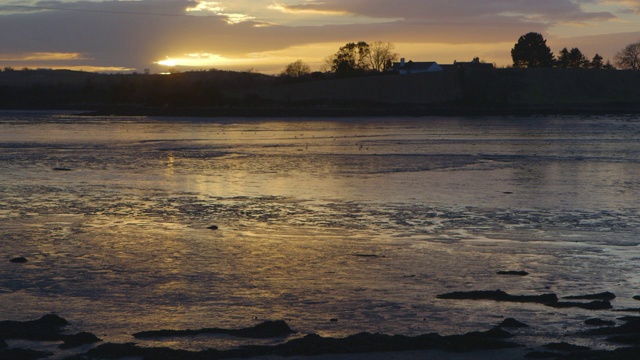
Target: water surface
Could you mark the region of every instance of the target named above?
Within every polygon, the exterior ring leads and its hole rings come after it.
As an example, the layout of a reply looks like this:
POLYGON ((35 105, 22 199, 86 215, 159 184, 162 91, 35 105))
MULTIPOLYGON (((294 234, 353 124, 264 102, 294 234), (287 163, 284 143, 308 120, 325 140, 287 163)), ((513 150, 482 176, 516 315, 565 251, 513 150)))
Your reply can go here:
MULTIPOLYGON (((617 294, 614 307, 638 306, 630 297, 640 294, 640 279, 636 270, 640 240, 640 118, 635 116, 549 117, 294 119, 212 119, 128 117, 85 117, 48 113, 0 112, 0 251, 6 259, 0 262, 0 311, 6 319, 27 320, 52 311, 70 320, 73 328, 94 332, 107 341, 132 341, 132 332, 162 328, 243 327, 268 319, 285 319, 297 332, 341 336, 363 331, 413 335, 429 332, 451 334, 486 329, 510 316, 537 326, 536 334, 556 339, 591 317, 614 318, 616 314, 549 308, 541 305, 439 300, 436 294, 461 290, 502 290, 515 294, 556 293, 560 296, 607 291, 617 294), (499 270, 527 270, 531 275, 517 278, 496 275, 499 270), (30 262, 16 265, 7 260, 17 256, 26 256, 30 262)), ((161 342, 184 348, 233 345, 231 339, 205 338, 161 342)))

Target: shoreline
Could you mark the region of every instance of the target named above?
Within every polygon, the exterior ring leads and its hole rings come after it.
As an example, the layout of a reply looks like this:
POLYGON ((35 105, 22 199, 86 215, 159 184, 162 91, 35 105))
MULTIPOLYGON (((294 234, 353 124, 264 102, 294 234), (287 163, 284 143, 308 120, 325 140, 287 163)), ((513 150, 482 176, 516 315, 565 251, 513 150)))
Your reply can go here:
POLYGON ((100 107, 95 109, 78 110, 85 116, 151 116, 174 117, 236 117, 255 118, 278 117, 288 118, 295 117, 318 117, 322 118, 341 117, 422 117, 431 116, 452 117, 513 116, 517 117, 528 116, 545 116, 556 115, 560 116, 581 115, 626 115, 640 114, 640 104, 606 105, 579 104, 564 106, 530 106, 508 107, 478 107, 452 104, 441 106, 395 106, 385 107, 381 106, 361 107, 187 107, 183 108, 171 107, 115 106, 100 107))
POLYGON ((436 333, 425 333, 417 336, 397 335, 363 332, 343 337, 325 337, 312 333, 299 333, 282 320, 264 321, 250 327, 229 329, 213 327, 179 330, 169 329, 149 330, 130 334, 135 342, 118 343, 106 342, 96 335, 73 327, 76 334, 67 332, 72 323, 52 312, 34 320, 20 321, 8 320, 0 321, 0 359, 40 359, 45 358, 82 360, 95 359, 128 359, 132 358, 176 360, 229 359, 245 358, 263 360, 289 359, 302 360, 377 360, 433 358, 454 360, 543 358, 552 359, 627 359, 640 357, 640 316, 618 316, 615 322, 596 318, 603 311, 637 313, 640 309, 622 308, 614 309, 610 302, 616 298, 615 294, 608 292, 559 297, 554 294, 514 295, 499 291, 475 291, 443 293, 436 297, 450 301, 487 301, 521 303, 534 303, 555 308, 571 307, 589 312, 591 318, 584 321, 584 328, 549 339, 543 328, 508 317, 488 330, 473 331, 457 335, 440 335, 436 333), (206 347, 201 350, 184 350, 179 344, 180 339, 187 341, 198 336, 211 340, 224 336, 247 342, 225 349, 206 347), (269 340, 261 346, 251 342, 257 340, 269 340), (585 341, 594 344, 598 344, 597 348, 584 346, 585 341), (24 347, 27 342, 32 347, 24 347))
POLYGON ((341 118, 349 117, 353 118, 372 117, 427 117, 431 116, 446 117, 482 117, 489 116, 510 117, 561 116, 633 115, 640 115, 640 103, 625 103, 623 104, 588 104, 501 106, 475 106, 464 104, 432 104, 420 106, 414 104, 400 105, 376 104, 356 106, 271 106, 257 107, 253 106, 193 107, 163 107, 134 105, 80 106, 50 107, 30 107, 2 108, 0 111, 41 111, 72 112, 77 116, 136 116, 215 118, 341 118))

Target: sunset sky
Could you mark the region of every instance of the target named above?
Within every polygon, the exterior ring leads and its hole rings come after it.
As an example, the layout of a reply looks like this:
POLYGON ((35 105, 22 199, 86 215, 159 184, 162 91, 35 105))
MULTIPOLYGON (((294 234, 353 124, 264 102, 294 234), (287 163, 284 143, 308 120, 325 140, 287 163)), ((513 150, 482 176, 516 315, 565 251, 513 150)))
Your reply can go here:
POLYGON ((277 73, 287 64, 298 59, 304 60, 315 70, 320 70, 324 59, 346 43, 354 41, 382 41, 395 43, 397 53, 408 60, 447 63, 470 60, 474 57, 501 66, 511 64, 510 51, 520 35, 533 31, 543 34, 555 54, 564 47, 579 47, 590 59, 596 52, 613 61, 614 53, 630 43, 640 41, 640 0, 233 0, 208 1, 202 0, 53 0, 43 1, 21 0, 0 0, 0 67, 63 68, 93 71, 140 72, 147 68, 157 73, 173 66, 183 70, 208 69, 252 70, 265 73, 277 73))

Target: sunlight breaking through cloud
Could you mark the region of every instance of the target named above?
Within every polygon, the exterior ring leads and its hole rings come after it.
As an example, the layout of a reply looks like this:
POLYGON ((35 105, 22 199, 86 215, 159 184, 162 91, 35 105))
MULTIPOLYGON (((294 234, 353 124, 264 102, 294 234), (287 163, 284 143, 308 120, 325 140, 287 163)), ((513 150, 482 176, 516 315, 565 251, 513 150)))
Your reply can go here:
POLYGON ((307 13, 311 14, 332 15, 354 15, 346 11, 340 10, 332 10, 328 9, 326 10, 310 7, 307 5, 302 5, 292 6, 280 3, 275 2, 268 6, 269 9, 279 11, 283 13, 296 14, 307 13))
POLYGON ((187 8, 186 11, 189 12, 195 12, 199 11, 206 12, 212 12, 218 14, 223 12, 224 11, 224 7, 220 6, 220 3, 215 1, 198 1, 198 3, 196 6, 187 8))
POLYGON ((222 6, 221 2, 214 1, 198 0, 196 6, 191 7, 184 9, 188 12, 195 12, 212 13, 216 15, 226 17, 229 24, 236 24, 248 21, 255 20, 255 17, 246 14, 236 13, 225 13, 226 8, 222 6))

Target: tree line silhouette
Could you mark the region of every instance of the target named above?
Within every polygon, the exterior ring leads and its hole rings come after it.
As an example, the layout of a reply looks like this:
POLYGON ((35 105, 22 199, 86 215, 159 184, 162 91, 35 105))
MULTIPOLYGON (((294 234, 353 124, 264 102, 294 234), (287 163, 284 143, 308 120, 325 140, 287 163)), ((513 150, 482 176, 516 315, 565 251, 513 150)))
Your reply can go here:
MULTIPOLYGON (((513 63, 513 67, 518 68, 554 67, 567 68, 615 69, 615 66, 608 60, 603 63, 603 57, 597 53, 590 61, 576 46, 570 50, 565 47, 559 52, 557 58, 552 52, 550 48, 546 45, 546 39, 539 33, 531 32, 521 36, 511 51, 513 63)), ((616 54, 615 59, 616 65, 622 69, 629 69, 638 70, 640 62, 640 41, 639 43, 631 44, 616 54)))
MULTIPOLYGON (((278 77, 252 71, 238 72, 213 69, 175 73, 168 75, 144 73, 122 74, 101 74, 67 70, 29 69, 15 70, 9 67, 0 70, 0 109, 92 109, 98 106, 130 106, 164 108, 208 107, 225 108, 296 106, 294 92, 280 100, 275 100, 267 95, 279 87, 334 78, 354 78, 374 74, 392 74, 388 71, 399 56, 391 43, 377 42, 369 44, 363 41, 347 43, 325 60, 325 72, 312 72, 309 66, 300 60, 289 64, 278 77)), ((605 63, 598 53, 590 61, 578 48, 562 49, 556 57, 551 51, 542 35, 534 33, 522 35, 511 51, 513 59, 513 69, 496 69, 490 72, 470 71, 455 71, 451 73, 431 76, 429 81, 438 87, 437 83, 456 83, 465 99, 477 99, 476 103, 483 103, 487 99, 486 88, 479 85, 485 83, 501 83, 493 91, 498 88, 504 89, 504 102, 509 104, 522 85, 517 74, 518 68, 552 68, 607 69, 613 68, 609 61, 605 63)), ((640 42, 626 47, 615 56, 616 64, 621 69, 638 69, 640 65, 640 42)), ((406 88, 420 89, 411 75, 393 81, 406 83, 406 88)), ((381 81, 371 82, 370 87, 375 87, 394 77, 381 76, 381 81)), ((544 72, 545 76, 558 77, 558 81, 567 81, 560 73, 544 72)), ((309 84, 313 89, 321 89, 331 87, 326 83, 309 84)), ((597 81, 606 82, 610 77, 604 77, 597 81)), ((314 102, 329 101, 322 97, 314 102)))

